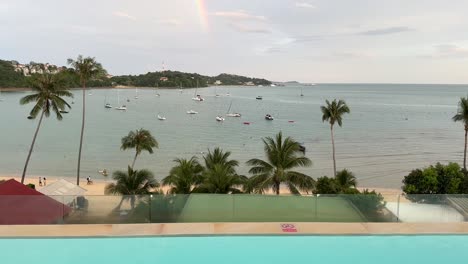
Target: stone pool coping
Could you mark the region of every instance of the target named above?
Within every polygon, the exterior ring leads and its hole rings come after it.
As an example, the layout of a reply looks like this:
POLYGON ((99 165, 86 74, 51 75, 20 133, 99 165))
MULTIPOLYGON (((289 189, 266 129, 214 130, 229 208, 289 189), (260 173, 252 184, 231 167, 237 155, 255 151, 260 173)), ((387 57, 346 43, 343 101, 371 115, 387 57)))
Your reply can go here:
POLYGON ((100 224, 78 225, 0 225, 0 238, 13 237, 108 237, 131 236, 157 236, 190 235, 411 235, 434 234, 464 234, 468 235, 468 223, 348 223, 302 223, 180 223, 158 224, 100 224))

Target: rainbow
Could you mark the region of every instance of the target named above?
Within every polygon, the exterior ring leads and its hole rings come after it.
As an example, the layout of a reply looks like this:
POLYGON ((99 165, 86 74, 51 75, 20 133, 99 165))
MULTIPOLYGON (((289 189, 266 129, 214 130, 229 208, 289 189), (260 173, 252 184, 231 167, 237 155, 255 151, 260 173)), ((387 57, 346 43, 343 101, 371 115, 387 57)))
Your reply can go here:
POLYGON ((209 28, 208 21, 208 16, 206 10, 205 0, 195 0, 196 2, 197 7, 199 15, 200 24, 202 28, 205 32, 207 32, 209 28))

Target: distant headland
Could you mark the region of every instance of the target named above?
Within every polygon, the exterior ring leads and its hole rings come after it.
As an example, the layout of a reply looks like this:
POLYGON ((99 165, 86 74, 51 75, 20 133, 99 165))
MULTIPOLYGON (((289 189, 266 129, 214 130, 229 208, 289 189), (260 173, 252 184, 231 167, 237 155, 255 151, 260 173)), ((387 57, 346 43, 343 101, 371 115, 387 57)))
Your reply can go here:
MULTIPOLYGON (((148 72, 144 74, 134 75, 127 75, 113 76, 105 72, 88 83, 88 87, 149 87, 172 88, 185 88, 204 87, 216 85, 243 85, 248 86, 273 85, 271 81, 263 79, 223 73, 216 76, 207 76, 196 73, 189 73, 165 70, 163 71, 148 72)), ((27 64, 22 64, 17 61, 0 60, 0 88, 30 88, 29 80, 31 76, 35 74, 48 73, 59 75, 67 88, 80 87, 80 83, 79 76, 75 73, 74 69, 63 66, 58 66, 47 63, 41 63, 31 62, 27 64)))

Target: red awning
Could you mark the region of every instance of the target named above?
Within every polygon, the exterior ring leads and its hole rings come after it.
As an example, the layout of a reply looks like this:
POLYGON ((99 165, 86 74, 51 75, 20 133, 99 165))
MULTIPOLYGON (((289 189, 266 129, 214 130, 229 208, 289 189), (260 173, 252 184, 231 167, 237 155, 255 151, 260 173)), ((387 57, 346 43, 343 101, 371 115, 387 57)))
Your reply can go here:
POLYGON ((71 212, 71 208, 35 190, 12 179, 0 184, 0 224, 8 224, 12 225, 17 224, 52 224, 60 221, 66 215, 71 212))

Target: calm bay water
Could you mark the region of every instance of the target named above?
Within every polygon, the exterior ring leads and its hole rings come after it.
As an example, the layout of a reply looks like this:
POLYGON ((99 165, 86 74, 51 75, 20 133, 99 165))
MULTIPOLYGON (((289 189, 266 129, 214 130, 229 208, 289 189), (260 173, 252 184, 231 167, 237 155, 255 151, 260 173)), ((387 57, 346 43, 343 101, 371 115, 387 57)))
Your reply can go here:
MULTIPOLYGON (((117 169, 125 169, 132 159, 134 151, 120 151, 120 139, 131 130, 142 128, 150 130, 159 142, 160 148, 152 155, 144 153, 137 159, 136 167, 151 169, 158 179, 165 177, 172 166, 174 158, 197 156, 216 146, 232 151, 232 157, 239 160, 242 165, 238 172, 246 174, 248 169, 243 163, 253 157, 263 157, 262 137, 271 136, 281 131, 307 146, 307 155, 314 162, 313 167, 301 170, 315 178, 332 174, 331 147, 329 124, 321 122, 320 106, 327 99, 339 98, 347 101, 352 113, 344 118, 343 128, 336 127, 337 169, 347 168, 355 173, 361 186, 384 187, 399 187, 403 176, 412 169, 429 165, 434 162, 463 162, 463 126, 451 121, 451 117, 456 113, 458 99, 468 93, 468 86, 440 85, 322 84, 313 86, 259 87, 214 87, 199 89, 198 93, 205 97, 205 102, 193 102, 194 89, 186 89, 181 93, 177 90, 157 90, 161 96, 157 98, 155 89, 138 89, 139 100, 134 99, 135 89, 122 89, 119 93, 122 104, 129 97, 127 112, 104 108, 105 100, 117 107, 117 89, 92 89, 92 96, 87 95, 87 117, 82 164, 83 178, 89 175, 99 179, 98 171, 105 168, 111 172, 117 169), (225 114, 232 101, 232 112, 241 112, 242 118, 228 118, 222 123, 214 121, 217 114, 225 114), (264 116, 268 113, 275 117, 275 121, 265 121, 264 116), (168 119, 162 122, 156 118, 159 113, 168 119), (185 114, 190 109, 198 111, 197 115, 185 114), (263 100, 255 100, 256 95, 263 95, 263 100), (302 87, 304 97, 300 97, 302 87), (251 125, 243 125, 246 120, 251 125), (222 96, 215 97, 216 92, 222 96)), ((30 164, 28 174, 74 177, 76 167, 81 118, 81 91, 76 90, 71 111, 59 122, 53 117, 44 120, 30 164)), ((20 106, 18 100, 28 92, 2 92, 0 106, 0 174, 20 174, 22 170, 37 122, 26 118, 33 105, 20 106)))

